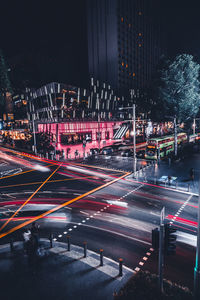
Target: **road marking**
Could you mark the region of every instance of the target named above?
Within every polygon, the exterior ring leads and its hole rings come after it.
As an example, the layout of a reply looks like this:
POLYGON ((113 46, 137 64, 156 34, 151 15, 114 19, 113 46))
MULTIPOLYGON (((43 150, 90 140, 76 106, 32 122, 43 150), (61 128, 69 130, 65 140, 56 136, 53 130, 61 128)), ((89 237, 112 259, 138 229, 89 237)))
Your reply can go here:
MULTIPOLYGON (((177 218, 177 214, 179 214, 185 207, 191 199, 193 196, 194 195, 190 195, 182 205, 179 209, 174 217, 170 223, 170 227, 176 219, 177 218)), ((154 250, 153 248, 150 248, 146 254, 148 257, 144 256, 143 259, 143 263, 141 260, 139 263, 140 266, 143 266, 144 264, 148 259, 151 255, 154 250)), ((137 272, 141 269, 137 267, 135 269, 136 273, 137 272)))
POLYGON ((82 211, 79 212, 86 215, 89 215, 89 213, 82 211))
MULTIPOLYGON (((97 229, 97 230, 110 233, 116 235, 129 239, 135 241, 139 242, 146 245, 150 245, 152 244, 143 240, 141 240, 137 238, 133 237, 117 232, 107 229, 94 226, 86 224, 82 224, 82 226, 85 226, 93 229, 97 229)), ((71 224, 78 224, 75 222, 71 222, 71 224)))
POLYGON ((125 178, 124 180, 129 182, 138 183, 149 186, 153 187, 167 190, 171 191, 175 193, 180 193, 189 195, 198 196, 199 196, 198 194, 191 192, 189 192, 181 190, 171 188, 162 186, 159 186, 155 184, 151 184, 146 182, 141 182, 136 180, 125 178))
POLYGON ((37 171, 35 169, 31 169, 31 170, 24 171, 19 173, 6 176, 0 178, 0 180, 3 179, 11 177, 16 176, 30 172, 37 171))
POLYGON ((194 195, 190 195, 178 210, 172 219, 169 224, 170 224, 170 226, 176 221, 177 217, 182 211, 189 202, 193 196, 194 195))
POLYGON ((10 218, 0 227, 0 231, 10 222, 23 207, 30 201, 33 197, 45 184, 51 177, 55 174, 62 164, 58 166, 48 177, 37 189, 33 194, 32 192, 32 195, 22 204, 10 218))
POLYGON ((55 207, 45 212, 40 215, 35 217, 31 220, 29 220, 17 226, 12 228, 6 232, 0 234, 0 238, 1 238, 10 234, 16 231, 21 228, 25 227, 27 225, 31 224, 31 223, 40 219, 47 215, 56 211, 60 209, 85 197, 108 186, 122 179, 128 175, 130 173, 128 172, 117 178, 105 184, 87 192, 79 196, 55 207))
POLYGON ((15 196, 11 196, 11 194, 0 194, 3 196, 4 195, 11 198, 16 199, 16 197, 15 196))

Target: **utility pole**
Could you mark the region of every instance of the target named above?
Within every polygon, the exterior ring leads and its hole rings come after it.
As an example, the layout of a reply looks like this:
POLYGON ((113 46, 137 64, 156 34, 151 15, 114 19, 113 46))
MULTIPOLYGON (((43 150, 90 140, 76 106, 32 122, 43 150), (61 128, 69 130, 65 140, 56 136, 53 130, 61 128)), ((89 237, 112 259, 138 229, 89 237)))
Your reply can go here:
MULTIPOLYGON (((135 178, 136 174, 137 159, 136 156, 136 125, 135 108, 135 104, 133 104, 133 107, 122 107, 118 109, 121 110, 128 110, 132 109, 132 118, 133 134, 133 175, 135 178)), ((128 121, 130 121, 129 119, 128 121)))
POLYGON ((98 110, 98 144, 99 154, 100 152, 100 137, 101 139, 100 134, 100 114, 98 110))
POLYGON ((164 226, 165 212, 165 208, 164 206, 161 212, 160 219, 160 223, 159 240, 159 256, 158 273, 159 277, 158 278, 158 285, 160 293, 163 293, 163 270, 164 258, 163 254, 164 250, 163 244, 164 236, 164 226))
POLYGON ((37 153, 36 139, 35 126, 35 110, 34 105, 32 105, 33 109, 32 120, 33 134, 34 149, 35 150, 33 150, 36 155, 37 153))
POLYGON ((196 256, 196 261, 194 271, 194 293, 195 299, 199 299, 200 297, 200 178, 199 180, 199 190, 198 207, 198 220, 197 235, 197 239, 196 256))
POLYGON ((135 112, 135 104, 133 104, 133 174, 135 178, 136 172, 136 162, 137 164, 136 157, 136 127, 135 112))
POLYGON ((174 118, 174 153, 176 157, 177 155, 177 128, 176 119, 176 115, 174 118))
POLYGON ((196 123, 196 119, 194 117, 193 128, 193 133, 195 136, 195 131, 196 123))

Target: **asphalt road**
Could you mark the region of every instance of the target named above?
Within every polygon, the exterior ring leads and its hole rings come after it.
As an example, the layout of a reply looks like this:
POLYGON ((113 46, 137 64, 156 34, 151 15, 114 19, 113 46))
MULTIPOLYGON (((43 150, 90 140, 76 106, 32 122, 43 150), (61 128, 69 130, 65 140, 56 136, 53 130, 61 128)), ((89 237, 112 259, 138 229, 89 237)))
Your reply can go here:
POLYGON ((170 189, 136 181, 128 173, 97 167, 85 166, 73 163, 42 161, 36 158, 22 155, 0 148, 0 160, 6 162, 8 169, 22 168, 21 173, 6 175, 0 178, 0 243, 2 244, 10 240, 11 234, 16 239, 20 238, 24 226, 30 227, 35 219, 40 225, 40 236, 47 237, 53 232, 54 239, 60 241, 66 241, 66 235, 70 234, 71 243, 81 245, 87 240, 89 250, 99 251, 103 247, 104 255, 116 260, 120 257, 124 258, 124 263, 134 270, 147 269, 153 272, 157 273, 157 253, 151 248, 151 230, 159 225, 161 208, 165 206, 165 223, 170 222, 177 230, 177 254, 173 257, 165 257, 165 277, 192 288, 193 284, 193 271, 195 260, 195 249, 197 225, 197 197, 189 193, 177 192, 170 189))

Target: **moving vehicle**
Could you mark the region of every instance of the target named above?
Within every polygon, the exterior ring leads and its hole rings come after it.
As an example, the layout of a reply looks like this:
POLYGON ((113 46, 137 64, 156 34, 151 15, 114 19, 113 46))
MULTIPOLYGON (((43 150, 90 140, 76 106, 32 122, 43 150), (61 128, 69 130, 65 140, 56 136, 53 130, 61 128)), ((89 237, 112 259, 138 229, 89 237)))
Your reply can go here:
POLYGON ((100 153, 104 155, 109 155, 113 154, 114 151, 112 147, 106 147, 102 149, 100 153))
POLYGON ((128 149, 121 151, 121 156, 126 157, 133 156, 133 149, 128 149))
POLYGON ((90 151, 90 155, 95 155, 99 153, 99 149, 97 148, 91 148, 90 151))
MULTIPOLYGON (((172 152, 174 151, 174 135, 169 135, 171 136, 166 136, 162 137, 154 138, 149 139, 149 140, 146 147, 145 156, 146 159, 155 159, 162 158, 168 155, 172 152)), ((177 136, 177 144, 180 145, 181 145, 187 142, 187 134, 185 133, 178 133, 177 136)))

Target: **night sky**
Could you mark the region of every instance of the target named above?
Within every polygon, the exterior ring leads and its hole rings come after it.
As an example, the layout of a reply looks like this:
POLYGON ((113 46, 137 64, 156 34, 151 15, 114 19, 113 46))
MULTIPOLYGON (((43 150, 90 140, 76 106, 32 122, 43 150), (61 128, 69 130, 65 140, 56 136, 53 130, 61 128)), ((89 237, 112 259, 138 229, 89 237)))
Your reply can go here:
MULTIPOLYGON (((32 85, 39 86, 46 82, 57 81, 75 85, 86 86, 88 73, 87 62, 87 50, 86 17, 85 0, 63 1, 65 2, 54 1, 52 5, 50 1, 43 4, 36 1, 6 1, 1 5, 0 24, 0 47, 3 51, 9 66, 11 67, 10 75, 16 86, 22 86, 31 83, 32 85)), ((189 53, 194 55, 196 59, 200 62, 200 0, 170 0, 166 1, 162 0, 156 0, 160 5, 156 6, 154 0, 148 0, 155 5, 153 19, 159 16, 162 21, 163 33, 165 38, 168 56, 172 56, 178 53, 189 53)))

